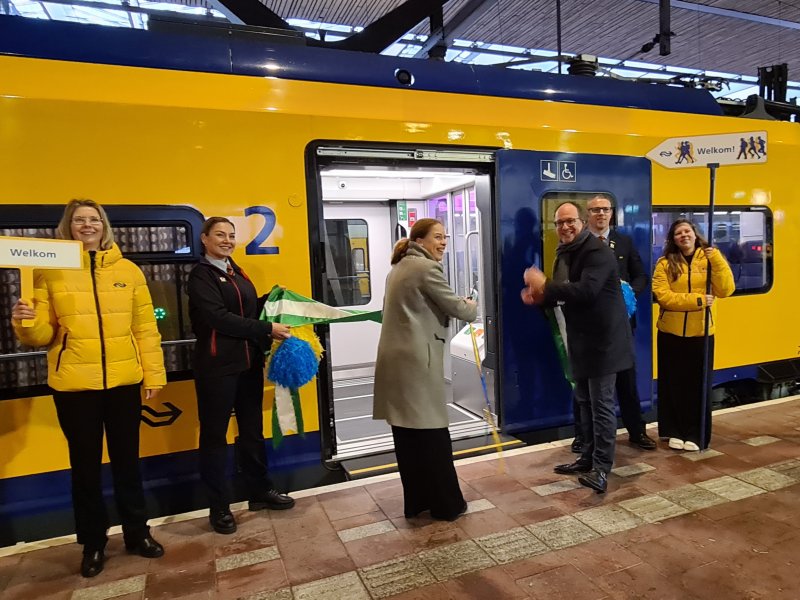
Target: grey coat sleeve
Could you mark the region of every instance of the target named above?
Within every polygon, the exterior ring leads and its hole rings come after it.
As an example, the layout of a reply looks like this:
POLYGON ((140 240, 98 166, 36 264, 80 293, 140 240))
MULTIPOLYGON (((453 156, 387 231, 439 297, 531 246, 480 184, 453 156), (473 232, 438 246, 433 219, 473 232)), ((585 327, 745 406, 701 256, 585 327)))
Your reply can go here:
POLYGON ((433 263, 422 273, 421 288, 423 294, 436 304, 443 314, 465 321, 473 321, 477 316, 477 306, 454 294, 444 277, 443 273, 437 264, 433 263))

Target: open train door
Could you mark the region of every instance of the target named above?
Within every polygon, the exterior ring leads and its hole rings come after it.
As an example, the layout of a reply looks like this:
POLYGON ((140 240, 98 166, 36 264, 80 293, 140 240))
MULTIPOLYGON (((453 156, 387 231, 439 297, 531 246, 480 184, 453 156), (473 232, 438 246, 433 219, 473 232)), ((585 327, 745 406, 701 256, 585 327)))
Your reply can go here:
MULTIPOLYGON (((540 308, 523 305, 520 297, 524 269, 535 264, 549 275, 552 271, 557 239, 553 218, 556 207, 567 200, 584 205, 596 193, 609 194, 613 199, 612 225, 632 237, 648 274, 652 274, 651 253, 651 166, 647 159, 638 157, 530 151, 501 150, 496 153, 496 183, 499 290, 498 337, 501 351, 498 366, 503 432, 512 433, 563 426, 572 422, 572 390, 565 377, 552 333, 551 323, 540 308)), ((652 406, 652 313, 649 289, 637 297, 635 340, 639 391, 644 411, 652 406)))

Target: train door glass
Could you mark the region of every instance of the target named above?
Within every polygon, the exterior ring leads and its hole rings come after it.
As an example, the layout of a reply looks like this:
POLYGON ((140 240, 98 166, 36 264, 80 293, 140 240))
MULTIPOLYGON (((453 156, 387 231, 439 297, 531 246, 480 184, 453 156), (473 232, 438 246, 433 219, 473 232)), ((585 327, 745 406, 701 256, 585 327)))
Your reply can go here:
MULTIPOLYGON (((382 307, 386 277, 390 271, 391 254, 399 232, 408 233, 415 222, 424 217, 436 218, 444 224, 448 234, 448 250, 442 264, 451 287, 461 295, 469 294, 469 285, 481 286, 479 261, 484 254, 481 244, 479 219, 481 215, 476 202, 475 181, 483 181, 486 218, 491 218, 491 195, 488 174, 476 175, 473 170, 464 168, 415 168, 361 164, 354 167, 351 160, 346 166, 335 164, 320 170, 323 228, 321 235, 325 267, 322 279, 323 301, 328 304, 363 310, 377 310, 382 307)), ((331 432, 323 437, 333 447, 332 458, 340 460, 392 450, 393 444, 390 427, 383 421, 372 421, 372 401, 375 361, 381 325, 369 322, 334 324, 329 327, 330 402, 322 403, 331 413, 322 415, 321 424, 330 424, 331 432)), ((447 385, 451 436, 455 439, 487 434, 482 412, 485 403, 476 369, 470 335, 453 324, 451 335, 463 334, 446 356, 444 375, 447 385)), ((476 323, 482 354, 486 328, 480 319, 476 323)))

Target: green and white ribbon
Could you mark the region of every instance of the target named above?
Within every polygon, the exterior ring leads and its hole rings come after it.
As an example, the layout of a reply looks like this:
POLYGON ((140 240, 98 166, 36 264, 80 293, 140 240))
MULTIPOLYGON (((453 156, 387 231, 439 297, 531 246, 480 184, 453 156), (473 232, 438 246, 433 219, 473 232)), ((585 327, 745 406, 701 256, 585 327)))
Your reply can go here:
MULTIPOLYGON (((305 325, 367 321, 381 322, 382 311, 368 311, 346 310, 326 305, 276 285, 270 292, 259 319, 275 323, 279 323, 293 327, 300 327, 305 325)), ((303 417, 301 407, 299 391, 276 384, 274 402, 272 409, 272 433, 273 447, 279 446, 284 436, 290 433, 304 434, 303 417)), ((310 327, 308 330, 299 329, 294 332, 295 336, 310 343, 319 361, 323 349, 310 327)))
POLYGON ((287 289, 275 285, 269 294, 261 316, 262 320, 293 326, 364 321, 372 321, 380 323, 382 318, 382 311, 371 311, 349 310, 329 306, 306 297, 287 289))

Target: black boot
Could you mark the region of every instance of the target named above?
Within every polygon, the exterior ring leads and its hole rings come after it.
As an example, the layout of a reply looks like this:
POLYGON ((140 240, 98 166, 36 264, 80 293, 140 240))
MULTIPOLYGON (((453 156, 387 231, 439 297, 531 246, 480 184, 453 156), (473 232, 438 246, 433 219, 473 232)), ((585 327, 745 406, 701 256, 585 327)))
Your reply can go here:
POLYGON ((657 446, 655 441, 651 438, 644 432, 637 436, 631 435, 629 439, 631 444, 645 450, 655 450, 657 446))
POLYGON ((581 436, 576 436, 573 441, 571 445, 571 451, 577 454, 581 454, 583 451, 584 442, 581 436))
POLYGON ((230 510, 211 510, 209 516, 210 523, 215 532, 222 534, 232 534, 236 532, 237 528, 236 522, 230 510))
POLYGON ((280 493, 273 489, 258 495, 249 501, 248 508, 251 511, 256 511, 264 509, 279 510, 283 510, 292 508, 296 502, 290 496, 280 493))
POLYGON ((103 571, 105 558, 103 550, 84 552, 80 568, 81 575, 86 578, 94 577, 103 571))
POLYGON ((594 469, 590 472, 578 477, 578 482, 584 486, 592 489, 599 494, 605 493, 607 488, 607 474, 599 469, 594 469))
POLYGON ((136 554, 146 558, 157 558, 164 555, 164 548, 148 533, 141 541, 132 543, 125 542, 127 553, 136 554))

